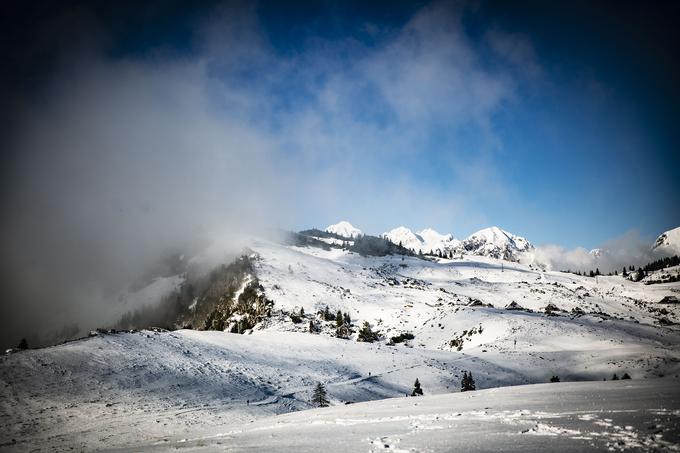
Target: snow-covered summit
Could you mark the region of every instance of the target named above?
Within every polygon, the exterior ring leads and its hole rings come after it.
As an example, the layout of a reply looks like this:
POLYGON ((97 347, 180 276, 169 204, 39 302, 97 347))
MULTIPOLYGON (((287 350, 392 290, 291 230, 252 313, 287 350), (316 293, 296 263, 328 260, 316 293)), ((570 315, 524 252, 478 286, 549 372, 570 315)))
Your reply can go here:
POLYGON ((401 244, 402 246, 417 252, 421 251, 426 252, 440 250, 452 250, 456 248, 460 245, 460 241, 456 239, 450 234, 442 234, 433 229, 429 228, 424 229, 418 232, 414 232, 407 227, 401 226, 384 233, 383 237, 396 244, 401 244))
POLYGON ((415 233, 407 227, 401 226, 384 233, 382 236, 395 244, 399 244, 406 248, 411 249, 417 252, 423 248, 425 241, 423 237, 415 233))
POLYGON ((329 226, 325 229, 326 232, 336 234, 344 237, 351 238, 359 236, 363 234, 361 230, 355 227, 347 221, 344 220, 329 226))
POLYGON ((665 254, 680 254, 680 226, 671 230, 665 232, 660 235, 656 240, 652 248, 653 251, 657 251, 661 252, 665 254))
POLYGON ((498 227, 494 226, 476 232, 462 242, 463 249, 471 254, 513 261, 518 261, 521 253, 532 251, 534 247, 527 239, 508 232, 498 227))

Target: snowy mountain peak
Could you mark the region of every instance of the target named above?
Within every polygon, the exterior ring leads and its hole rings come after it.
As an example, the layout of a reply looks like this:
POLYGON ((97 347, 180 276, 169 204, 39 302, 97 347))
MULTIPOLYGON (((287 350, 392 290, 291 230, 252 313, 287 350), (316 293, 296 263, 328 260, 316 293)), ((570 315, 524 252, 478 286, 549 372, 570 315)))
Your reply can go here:
POLYGON ((395 244, 400 244, 404 247, 411 249, 417 252, 422 249, 425 242, 423 237, 415 233, 407 227, 401 226, 384 233, 382 236, 395 244))
POLYGON ((530 251, 534 248, 532 244, 524 238, 508 232, 496 226, 492 226, 478 231, 467 238, 462 244, 464 249, 472 254, 485 256, 512 261, 518 261, 521 253, 530 251))
POLYGON ((419 235, 427 242, 433 243, 440 242, 445 242, 454 240, 452 234, 441 234, 435 230, 430 228, 426 228, 417 233, 419 235))
POLYGON ((457 249, 461 242, 455 239, 451 234, 441 234, 430 228, 426 228, 419 232, 413 232, 411 229, 401 226, 382 234, 382 236, 387 239, 396 244, 401 244, 402 246, 417 252, 421 251, 425 253, 439 250, 443 251, 457 249))
POLYGON ((652 248, 653 251, 657 251, 661 252, 665 254, 680 254, 680 226, 671 230, 665 232, 660 235, 656 240, 652 248))
POLYGON ((361 230, 355 227, 347 221, 344 220, 329 226, 325 229, 326 232, 336 234, 345 237, 350 238, 360 236, 363 234, 361 230))

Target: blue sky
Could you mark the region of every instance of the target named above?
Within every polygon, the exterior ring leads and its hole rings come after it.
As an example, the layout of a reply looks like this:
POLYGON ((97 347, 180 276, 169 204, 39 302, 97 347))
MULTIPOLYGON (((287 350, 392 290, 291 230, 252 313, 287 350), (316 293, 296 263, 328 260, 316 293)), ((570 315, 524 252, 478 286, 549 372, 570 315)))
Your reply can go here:
MULTIPOLYGON (((271 221, 296 230, 348 219, 369 233, 379 233, 402 224, 418 229, 430 227, 462 237, 488 225, 497 225, 537 242, 592 248, 634 229, 650 241, 661 232, 679 225, 680 162, 676 120, 678 113, 676 6, 664 4, 567 2, 558 5, 529 1, 511 5, 504 2, 335 2, 262 2, 256 3, 204 3, 197 7, 183 3, 79 3, 51 6, 38 20, 25 10, 18 13, 30 24, 39 44, 14 30, 45 58, 20 60, 25 52, 15 52, 19 77, 32 94, 50 92, 68 70, 89 75, 92 67, 132 68, 144 74, 157 70, 174 83, 196 70, 201 76, 190 80, 208 100, 200 109, 227 131, 235 122, 267 146, 261 157, 272 162, 272 191, 294 201, 271 221)), ((65 98, 81 87, 62 82, 65 98)), ((134 84, 119 88, 125 94, 137 89, 134 84)), ((225 148, 229 159, 241 152, 225 148)), ((139 198, 153 199, 153 194, 139 193, 139 198)), ((283 206, 279 199, 262 203, 283 206)), ((225 194, 225 206, 234 201, 225 194)))

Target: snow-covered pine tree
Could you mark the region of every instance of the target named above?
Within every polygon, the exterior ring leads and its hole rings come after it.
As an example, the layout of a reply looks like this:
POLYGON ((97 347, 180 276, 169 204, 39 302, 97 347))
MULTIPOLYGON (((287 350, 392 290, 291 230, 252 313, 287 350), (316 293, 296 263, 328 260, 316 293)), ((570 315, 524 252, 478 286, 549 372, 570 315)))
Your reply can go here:
POLYGON ((318 382, 314 390, 312 398, 312 403, 319 407, 325 407, 329 406, 329 402, 327 399, 327 395, 326 390, 323 384, 318 382))
POLYGON ((412 392, 411 396, 421 396, 423 395, 423 391, 421 387, 421 385, 418 379, 417 378, 414 384, 414 388, 412 392))

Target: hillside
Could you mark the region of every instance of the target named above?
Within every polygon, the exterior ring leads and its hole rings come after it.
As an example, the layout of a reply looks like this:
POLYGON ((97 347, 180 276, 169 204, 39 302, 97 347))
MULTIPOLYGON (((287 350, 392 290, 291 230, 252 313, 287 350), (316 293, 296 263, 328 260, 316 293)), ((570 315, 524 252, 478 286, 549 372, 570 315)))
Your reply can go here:
MULTIPOLYGON (((564 382, 603 379, 628 373, 634 381, 680 375, 680 306, 670 301, 680 290, 679 283, 647 285, 617 276, 592 278, 557 272, 545 272, 516 263, 475 256, 447 259, 397 255, 363 256, 336 245, 332 247, 289 245, 262 239, 252 240, 245 256, 197 280, 187 280, 165 299, 185 310, 182 323, 190 320, 194 328, 218 331, 189 330, 103 334, 57 346, 5 355, 0 360, 0 416, 5 423, 0 445, 33 449, 106 448, 154 442, 185 435, 212 436, 225 425, 308 408, 314 383, 325 382, 333 406, 410 394, 415 378, 419 379, 427 396, 458 391, 463 370, 473 372, 478 389, 546 382, 555 374, 564 382), (326 305, 332 314, 339 310, 350 319, 346 338, 337 338, 337 323, 324 317, 326 305), (379 338, 374 343, 358 342, 358 331, 365 320, 379 338), (415 338, 393 344, 392 338, 409 332, 415 338)), ((173 277, 173 282, 189 278, 190 273, 173 277)))

